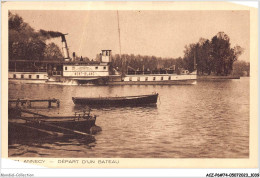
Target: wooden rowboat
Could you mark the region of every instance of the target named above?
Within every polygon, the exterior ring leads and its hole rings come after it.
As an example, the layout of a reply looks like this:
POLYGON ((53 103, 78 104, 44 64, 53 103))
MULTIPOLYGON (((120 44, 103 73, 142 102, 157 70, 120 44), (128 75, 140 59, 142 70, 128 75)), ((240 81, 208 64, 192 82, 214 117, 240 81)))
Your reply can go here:
POLYGON ((72 99, 74 103, 75 104, 95 106, 116 106, 135 105, 139 105, 156 104, 157 102, 158 97, 158 93, 154 93, 156 94, 146 95, 133 96, 115 97, 97 97, 93 98, 83 97, 72 97, 72 99))
POLYGON ((8 134, 9 140, 18 139, 22 140, 36 138, 51 136, 52 137, 79 137, 77 136, 84 137, 88 137, 92 139, 91 131, 95 126, 96 116, 89 113, 84 112, 79 114, 75 113, 75 116, 48 116, 36 113, 28 110, 24 110, 19 108, 12 108, 12 110, 16 110, 20 112, 16 117, 9 115, 8 128, 8 134), (33 114, 33 116, 28 117, 22 116, 21 112, 22 113, 33 114))

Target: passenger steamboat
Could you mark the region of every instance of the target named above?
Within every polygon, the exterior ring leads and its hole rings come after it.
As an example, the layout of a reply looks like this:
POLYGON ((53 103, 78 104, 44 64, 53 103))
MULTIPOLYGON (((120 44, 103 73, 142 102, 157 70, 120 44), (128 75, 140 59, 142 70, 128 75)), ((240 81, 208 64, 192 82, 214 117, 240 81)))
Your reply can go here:
POLYGON ((182 70, 177 74, 174 68, 166 70, 160 71, 135 71, 131 73, 130 72, 122 73, 119 72, 111 66, 111 50, 102 50, 100 54, 102 59, 99 61, 88 61, 90 62, 76 60, 74 56, 70 58, 67 44, 65 34, 61 35, 62 43, 62 49, 64 57, 63 61, 41 61, 19 60, 9 60, 9 72, 8 76, 9 82, 28 83, 43 83, 47 84, 70 85, 83 85, 87 84, 96 85, 163 85, 186 84, 196 84, 197 76, 196 70, 190 73, 188 70, 182 70))

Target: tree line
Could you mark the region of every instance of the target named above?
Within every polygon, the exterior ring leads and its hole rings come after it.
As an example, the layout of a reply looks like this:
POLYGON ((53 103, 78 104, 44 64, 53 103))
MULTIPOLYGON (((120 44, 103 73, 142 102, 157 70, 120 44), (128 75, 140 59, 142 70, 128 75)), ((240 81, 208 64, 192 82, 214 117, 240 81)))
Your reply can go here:
POLYGON ((120 56, 120 55, 117 54, 113 55, 112 56, 112 65, 114 68, 118 68, 122 71, 130 70, 131 71, 143 71, 141 70, 150 71, 162 69, 176 69, 176 65, 178 69, 179 68, 183 68, 184 66, 183 60, 180 58, 163 58, 154 56, 150 56, 144 55, 145 56, 140 55, 136 55, 132 54, 131 55, 125 54, 121 55, 121 59, 120 56))
POLYGON ((177 70, 180 69, 186 69, 191 72, 196 69, 199 75, 228 75, 232 74, 233 68, 234 63, 243 52, 243 48, 236 46, 231 49, 230 39, 227 34, 223 32, 219 32, 210 40, 201 38, 197 43, 190 44, 185 46, 184 57, 174 58, 164 58, 152 56, 147 56, 122 54, 121 59, 118 54, 112 56, 112 65, 120 69, 121 71, 126 70, 126 66, 130 66, 131 68, 136 70, 141 69, 148 70, 157 70, 163 68, 173 68, 177 70))

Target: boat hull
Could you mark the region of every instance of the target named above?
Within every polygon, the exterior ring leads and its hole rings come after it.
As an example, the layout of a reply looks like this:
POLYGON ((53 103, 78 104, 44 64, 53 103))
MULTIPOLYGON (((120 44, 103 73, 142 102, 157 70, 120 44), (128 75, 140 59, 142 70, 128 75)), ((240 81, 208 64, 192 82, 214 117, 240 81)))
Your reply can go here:
POLYGON ((93 76, 89 77, 85 76, 77 76, 73 77, 65 76, 51 76, 47 77, 47 73, 26 73, 16 72, 18 73, 13 72, 9 74, 9 79, 10 83, 40 83, 60 85, 185 85, 196 84, 197 78, 196 71, 189 74, 154 74, 132 75, 127 75, 123 77, 120 75, 98 76, 93 76))
POLYGON ((127 75, 123 77, 120 75, 98 76, 93 76, 89 77, 85 76, 77 76, 73 77, 65 76, 51 76, 47 77, 47 73, 26 73, 16 72, 18 73, 13 72, 9 73, 9 83, 40 83, 60 85, 185 85, 196 84, 197 79, 196 70, 194 73, 186 74, 154 74, 132 75, 127 75))
POLYGON ((189 85, 196 84, 197 80, 195 79, 192 79, 188 80, 179 80, 163 81, 110 81, 109 80, 108 85, 189 85))
POLYGON ((18 139, 24 140, 29 139, 38 138, 38 139, 46 137, 56 137, 71 136, 75 137, 80 135, 75 135, 71 130, 78 132, 77 131, 85 133, 90 133, 90 129, 95 126, 95 122, 96 120, 95 118, 92 118, 88 119, 77 120, 73 119, 69 119, 57 121, 52 121, 30 122, 25 122, 18 119, 9 121, 8 124, 8 136, 9 140, 18 139), (62 128, 65 128, 69 130, 65 130, 62 128), (51 126, 55 126, 56 127, 51 127, 51 126))
POLYGON ((97 106, 116 106, 135 105, 140 105, 153 104, 157 103, 158 94, 154 94, 152 95, 135 96, 127 97, 121 97, 103 98, 87 98, 73 97, 72 99, 75 105, 76 104, 83 105, 87 105, 92 106, 90 105, 97 106))

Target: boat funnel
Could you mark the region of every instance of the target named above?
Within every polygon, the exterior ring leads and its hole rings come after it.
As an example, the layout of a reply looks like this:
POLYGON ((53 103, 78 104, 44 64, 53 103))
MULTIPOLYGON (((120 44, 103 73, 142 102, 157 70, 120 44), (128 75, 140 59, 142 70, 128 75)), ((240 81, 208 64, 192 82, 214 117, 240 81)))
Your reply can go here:
POLYGON ((111 62, 111 50, 102 50, 101 57, 101 62, 107 63, 111 62))
POLYGON ((61 35, 62 41, 62 49, 63 53, 65 62, 66 61, 70 61, 69 53, 67 44, 65 36, 66 35, 68 34, 63 34, 61 35))

